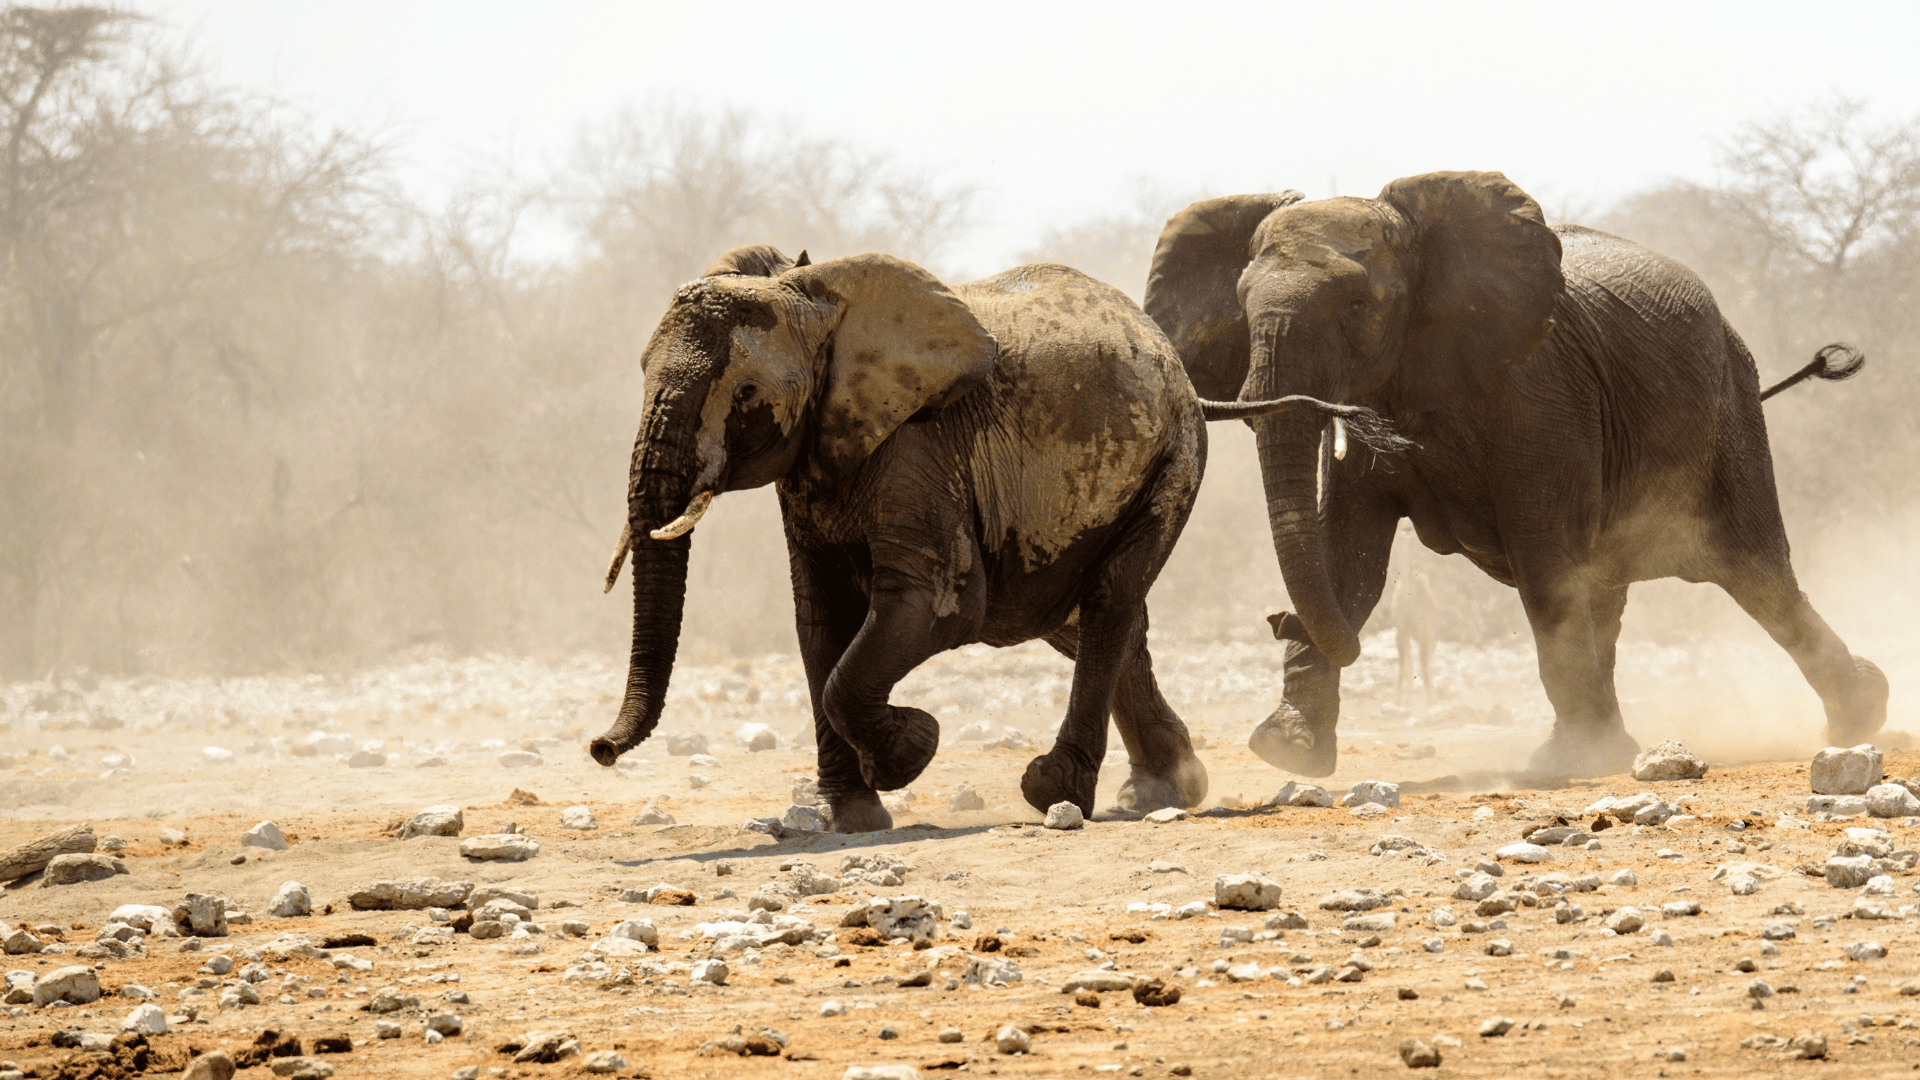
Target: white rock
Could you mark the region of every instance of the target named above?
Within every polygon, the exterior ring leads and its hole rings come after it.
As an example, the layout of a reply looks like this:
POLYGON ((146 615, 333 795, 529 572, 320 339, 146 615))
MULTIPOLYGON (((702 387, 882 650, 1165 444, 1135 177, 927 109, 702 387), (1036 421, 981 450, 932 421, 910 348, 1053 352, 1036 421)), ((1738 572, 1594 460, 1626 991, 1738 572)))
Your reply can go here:
POLYGON ((1610 914, 1605 921, 1606 928, 1623 935, 1637 932, 1645 926, 1646 920, 1636 907, 1625 906, 1610 914))
POLYGON ((782 827, 793 831, 818 833, 827 831, 829 827, 827 820, 818 807, 814 805, 804 805, 796 803, 788 807, 781 819, 782 827))
POLYGON ((1521 842, 1507 845, 1497 850, 1494 854, 1496 859, 1526 863, 1537 863, 1553 860, 1553 854, 1545 847, 1535 844, 1521 842))
POLYGON ((940 905, 915 894, 889 898, 872 897, 863 909, 856 909, 843 918, 843 923, 858 916, 886 940, 903 939, 911 941, 932 940, 939 936, 938 921, 945 915, 940 905))
POLYGON ((98 977, 91 968, 83 966, 71 966, 57 969, 40 978, 34 987, 33 1005, 43 1007, 55 1001, 65 1001, 77 1005, 91 1004, 99 999, 101 994, 98 977))
POLYGON ((1393 899, 1375 889, 1367 887, 1340 890, 1323 896, 1318 902, 1318 907, 1323 910, 1340 911, 1366 911, 1391 905, 1393 899))
POLYGON ((243 847, 256 847, 274 851, 286 851, 289 846, 282 831, 277 824, 271 821, 261 821, 246 832, 241 838, 240 842, 243 847))
POLYGON ((382 880, 348 894, 348 904, 357 910, 420 910, 435 907, 450 907, 467 901, 475 890, 470 882, 448 881, 430 877, 410 879, 382 880))
POLYGON ((1375 912, 1370 914, 1358 915, 1349 918, 1342 924, 1344 932, 1383 933, 1397 928, 1397 914, 1392 912, 1375 912))
POLYGON ((1264 911, 1278 908, 1282 890, 1279 884, 1256 873, 1233 875, 1218 875, 1215 881, 1215 904, 1222 909, 1264 911))
POLYGON ((922 1075, 917 1069, 910 1065, 896 1063, 868 1066, 849 1066, 843 1074, 840 1080, 922 1080, 922 1075))
POLYGON ((115 908, 107 921, 123 923, 147 933, 153 933, 157 925, 172 923, 172 914, 170 909, 156 905, 125 904, 115 908))
POLYGON ((1676 740, 1666 740, 1647 747, 1634 760, 1632 770, 1633 779, 1645 782, 1659 782, 1699 778, 1706 774, 1707 764, 1676 740))
POLYGON ((458 836, 464 829, 463 810, 457 805, 441 804, 422 809, 407 819, 397 835, 397 839, 404 840, 419 836, 458 836))
POLYGON ((1452 896, 1456 899, 1477 902, 1490 896, 1500 888, 1495 878, 1483 872, 1476 871, 1461 880, 1452 896))
POLYGON ((1157 825, 1167 824, 1184 820, 1190 816, 1183 808, 1169 807, 1156 810, 1144 815, 1143 821, 1157 825))
POLYGON ((1727 883, 1730 894, 1738 896, 1756 895, 1760 888, 1760 881, 1754 875, 1746 873, 1738 873, 1727 876, 1727 883))
POLYGON ((387 763, 388 757, 383 751, 368 749, 360 749, 348 757, 346 764, 351 768, 371 768, 384 767, 387 763))
POLYGON ((1920 801, 1904 786, 1889 783, 1875 785, 1865 792, 1864 797, 1869 815, 1878 818, 1890 818, 1920 815, 1920 801))
POLYGON ((1352 807, 1370 803, 1393 808, 1400 808, 1399 788, 1397 784, 1388 782, 1367 780, 1354 783, 1349 792, 1341 801, 1342 806, 1352 807))
POLYGON ((1825 880, 1831 888, 1857 888, 1865 884, 1874 876, 1872 872, 1872 859, 1867 855, 1830 857, 1825 864, 1825 880))
POLYGON ((155 1004, 148 1002, 135 1007, 121 1023, 121 1030, 150 1035, 165 1034, 168 1030, 168 1023, 164 1009, 155 1004))
POLYGON ((779 735, 767 724, 755 722, 748 722, 740 725, 734 732, 734 739, 743 748, 750 752, 763 752, 777 749, 779 745, 779 735))
POLYGON ((220 937, 228 935, 227 899, 223 897, 190 893, 172 911, 172 918, 183 933, 198 937, 220 937))
POLYGON ((1847 944, 1844 950, 1845 954, 1850 960, 1859 961, 1866 961, 1884 958, 1887 954, 1887 949, 1880 943, 1876 941, 1867 941, 1847 944))
POLYGON ((237 760, 236 756, 232 751, 225 748, 214 746, 207 746, 201 752, 202 763, 210 765, 231 765, 237 760))
POLYGON ((1024 975, 1014 961, 990 955, 977 955, 969 954, 962 975, 962 981, 966 983, 987 985, 1006 984, 1022 981, 1024 975))
POLYGON ((1322 787, 1290 781, 1269 801, 1269 805, 1297 807, 1330 807, 1334 804, 1331 795, 1322 787))
POLYGON ((310 894, 306 887, 296 881, 287 881, 280 886, 269 904, 268 913, 278 918, 306 916, 311 914, 312 906, 310 894))
POLYGON ((459 853, 468 859, 503 861, 523 861, 537 855, 540 847, 537 841, 520 834, 486 834, 462 840, 459 853))
POLYGON ((563 828, 580 831, 595 830, 600 826, 591 808, 585 805, 574 805, 563 810, 561 817, 561 824, 563 828))
POLYGON ((24 1005, 34 1003, 34 990, 39 977, 31 970, 16 969, 5 973, 5 994, 0 996, 6 1005, 24 1005))
POLYGON ((1023 1028, 1009 1024, 1000 1028, 996 1035, 996 1047, 1001 1054, 1025 1054, 1030 1052, 1032 1044, 1031 1038, 1023 1028))
POLYGON ((497 760, 502 767, 512 769, 542 766, 544 763, 543 756, 534 752, 523 750, 512 750, 500 754, 497 760))
POLYGON ((44 868, 39 884, 42 889, 102 880, 130 873, 125 861, 116 856, 96 853, 70 853, 54 856, 44 868))
POLYGON ((675 818, 669 813, 652 803, 648 803, 641 811, 630 820, 630 826, 637 826, 671 825, 675 823, 675 818))
POLYGON ((694 983, 703 983, 717 986, 725 984, 730 974, 729 966, 721 959, 706 959, 694 963, 690 972, 690 981, 694 983))
POLYGON ((603 1050, 588 1055, 581 1061, 581 1067, 585 1072, 595 1074, 613 1073, 628 1069, 630 1065, 629 1061, 617 1051, 603 1050))
POLYGON ((1637 885, 1637 876, 1631 869, 1623 869, 1613 874, 1609 879, 1610 883, 1622 887, 1632 887, 1637 885))
POLYGON ((1084 817, 1078 805, 1068 801, 1062 801, 1054 804, 1048 808, 1043 824, 1045 828, 1060 830, 1070 830, 1079 829, 1084 826, 1084 817))
POLYGON ((1810 815, 1825 813, 1835 817, 1854 817, 1867 815, 1868 810, 1865 798, 1860 795, 1814 795, 1809 797, 1806 806, 1806 812, 1810 815))
POLYGON ((987 805, 983 797, 968 784, 962 783, 955 787, 949 798, 949 811, 957 813, 985 810, 987 805))
POLYGON ((1862 744, 1849 749, 1826 747, 1813 758, 1809 770, 1809 783, 1813 794, 1830 795, 1860 795, 1881 782, 1883 774, 1881 753, 1870 744, 1862 744))
POLYGON ((1130 990, 1138 978, 1132 973, 1106 969, 1092 969, 1079 972, 1069 977, 1061 987, 1060 992, 1064 994, 1077 993, 1081 991, 1108 992, 1130 990))

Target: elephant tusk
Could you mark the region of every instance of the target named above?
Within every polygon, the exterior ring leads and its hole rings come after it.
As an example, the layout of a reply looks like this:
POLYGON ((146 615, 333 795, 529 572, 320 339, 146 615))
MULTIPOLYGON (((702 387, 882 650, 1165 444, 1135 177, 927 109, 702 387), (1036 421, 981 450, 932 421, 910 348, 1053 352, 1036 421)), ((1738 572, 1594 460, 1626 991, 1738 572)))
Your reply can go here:
POLYGON ((631 549, 631 522, 624 524, 615 552, 611 560, 606 576, 603 594, 610 592, 617 580, 626 557, 631 549))
POLYGON ((1336 460, 1344 460, 1348 450, 1347 433, 1346 425, 1341 417, 1335 416, 1333 420, 1333 455, 1336 460))
POLYGON ((713 501, 714 493, 710 491, 704 491, 695 495, 688 504, 686 510, 677 518, 663 527, 650 532, 651 538, 658 540, 672 540, 684 535, 695 527, 713 501))

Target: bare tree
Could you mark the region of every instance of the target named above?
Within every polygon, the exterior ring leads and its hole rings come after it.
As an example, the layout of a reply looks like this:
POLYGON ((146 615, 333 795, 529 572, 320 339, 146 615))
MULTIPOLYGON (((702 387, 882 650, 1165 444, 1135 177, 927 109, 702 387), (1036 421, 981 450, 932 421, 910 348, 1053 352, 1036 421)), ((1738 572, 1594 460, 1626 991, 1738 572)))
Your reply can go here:
POLYGON ((6 465, 0 467, 0 671, 23 675, 70 658, 75 637, 116 639, 119 662, 130 656, 127 625, 101 630, 98 611, 127 609, 127 591, 140 588, 161 520, 127 513, 167 483, 150 466, 201 470, 192 497, 217 500, 224 492, 215 477, 258 413, 275 409, 289 388, 288 373, 260 348, 261 324, 284 330, 284 290, 311 283, 315 261, 348 253, 365 233, 381 147, 345 132, 316 133, 269 101, 235 95, 207 82, 138 17, 106 8, 7 8, 0 15, 0 297, 0 426, 6 465), (145 477, 125 476, 127 457, 148 465, 145 477))
POLYGON ((579 135, 568 182, 560 187, 568 216, 623 287, 643 290, 664 303, 668 290, 691 277, 723 250, 745 243, 773 243, 790 249, 810 248, 823 257, 880 249, 918 262, 933 262, 971 220, 973 191, 897 164, 887 156, 832 139, 813 138, 738 108, 703 111, 670 99, 657 99, 640 106, 628 106, 579 135))
POLYGON ((1787 255, 1838 279, 1862 252, 1907 234, 1920 218, 1920 118, 1874 124, 1867 119, 1865 102, 1836 95, 1801 110, 1743 124, 1721 149, 1718 162, 1729 178, 1722 188, 1732 204, 1787 255))

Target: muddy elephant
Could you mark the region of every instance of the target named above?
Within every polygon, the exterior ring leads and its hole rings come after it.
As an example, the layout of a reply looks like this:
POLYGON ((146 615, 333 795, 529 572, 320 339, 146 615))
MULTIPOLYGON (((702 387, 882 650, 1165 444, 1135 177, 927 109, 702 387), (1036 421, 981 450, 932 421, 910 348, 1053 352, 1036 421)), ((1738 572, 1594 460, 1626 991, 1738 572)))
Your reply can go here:
MULTIPOLYGON (((1591 775, 1620 771, 1638 750, 1625 728, 1614 687, 1615 644, 1630 583, 1664 577, 1719 584, 1792 656, 1825 705, 1829 742, 1856 744, 1884 724, 1889 684, 1874 664, 1852 655, 1797 587, 1777 498, 1755 362, 1700 280, 1682 265, 1615 236, 1575 226, 1548 228, 1535 201, 1499 173, 1434 173, 1393 181, 1376 197, 1303 201, 1299 192, 1225 197, 1194 204, 1167 222, 1153 258, 1144 307, 1175 343, 1199 394, 1212 397, 1300 394, 1373 407, 1416 447, 1391 463, 1339 451, 1323 417, 1304 413, 1253 421, 1276 555, 1296 611, 1272 617, 1276 636, 1287 641, 1282 704, 1254 731, 1250 747, 1273 766, 1316 777, 1335 770, 1340 671, 1360 652, 1356 633, 1380 598, 1397 522, 1408 517, 1427 548, 1464 555, 1494 579, 1518 589, 1536 640, 1540 676, 1556 715, 1551 737, 1533 756, 1536 769, 1591 775)), ((1858 356, 1832 345, 1799 375, 1843 378, 1859 368, 1858 356)))
POLYGON ((1027 766, 1022 793, 1038 809, 1066 800, 1091 815, 1111 710, 1132 763, 1118 803, 1135 811, 1200 802, 1208 781, 1182 723, 1158 692, 1145 642, 1147 593, 1185 522, 1205 465, 1205 420, 1302 409, 1363 421, 1371 414, 1307 399, 1249 404, 1200 402, 1167 339, 1124 294, 1065 267, 1035 264, 957 288, 900 259, 872 253, 813 264, 758 246, 732 251, 677 293, 643 354, 644 414, 630 464, 627 529, 606 580, 610 589, 629 550, 633 558, 634 624, 626 695, 613 726, 588 749, 605 766, 649 735, 660 717, 681 626, 691 531, 716 493, 776 484, 789 552, 798 631, 816 728, 819 788, 841 833, 891 827, 876 792, 906 787, 935 755, 940 727, 926 711, 889 703, 892 686, 932 654, 978 641, 1003 647, 1041 638, 1076 662, 1067 714, 1052 748, 1027 766))

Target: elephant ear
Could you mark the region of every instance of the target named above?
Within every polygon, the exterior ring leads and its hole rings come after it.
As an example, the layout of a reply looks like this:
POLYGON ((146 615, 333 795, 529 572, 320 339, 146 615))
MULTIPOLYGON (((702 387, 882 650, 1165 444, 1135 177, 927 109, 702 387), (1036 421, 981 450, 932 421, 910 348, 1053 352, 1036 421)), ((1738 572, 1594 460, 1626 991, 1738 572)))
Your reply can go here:
POLYGON ((1228 196, 1194 203, 1168 220, 1159 237, 1150 270, 1143 308, 1174 344, 1196 390, 1205 398, 1227 401, 1238 396, 1250 363, 1250 342, 1246 318, 1237 296, 1238 279, 1251 259, 1251 238, 1261 222, 1276 209, 1301 201, 1304 194, 1290 190, 1278 193, 1228 196))
POLYGON ((736 275, 776 277, 797 265, 805 265, 806 253, 802 251, 801 262, 797 264, 771 245, 747 245, 729 250, 708 266, 701 276, 736 275))
POLYGON ((1530 358, 1552 330, 1555 306, 1564 289, 1559 238, 1546 224, 1537 202, 1498 172, 1444 172, 1399 179, 1386 186, 1379 197, 1408 218, 1415 230, 1416 271, 1406 353, 1418 365, 1456 365, 1484 383, 1530 358))
POLYGON ((792 269, 782 279, 826 307, 831 349, 817 408, 811 464, 817 476, 830 482, 844 479, 905 421, 920 410, 938 408, 959 398, 986 378, 997 356, 997 343, 960 298, 923 268, 885 254, 863 254, 792 269))

